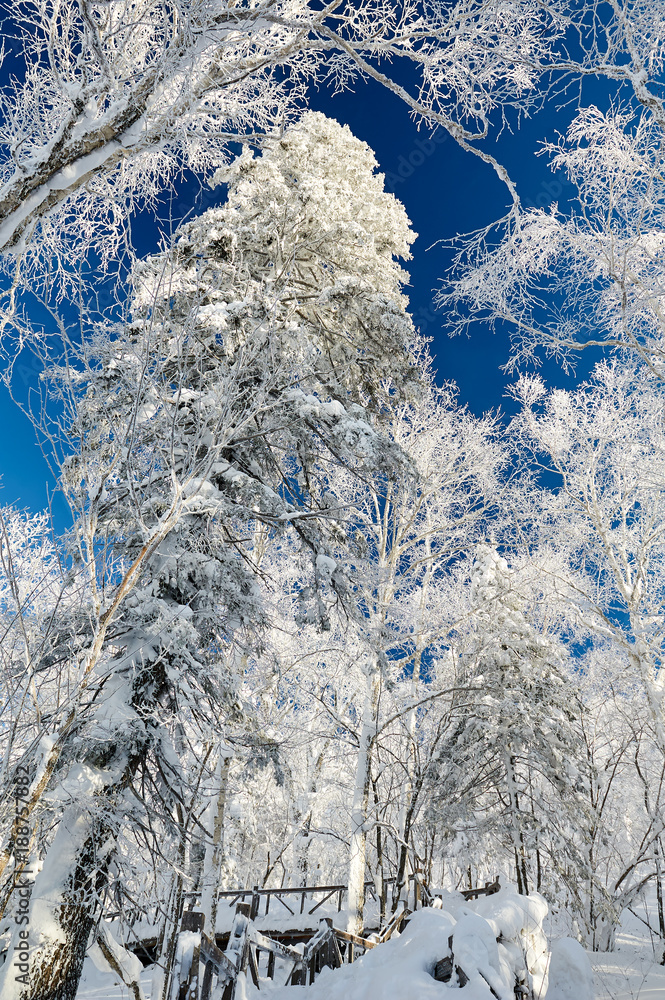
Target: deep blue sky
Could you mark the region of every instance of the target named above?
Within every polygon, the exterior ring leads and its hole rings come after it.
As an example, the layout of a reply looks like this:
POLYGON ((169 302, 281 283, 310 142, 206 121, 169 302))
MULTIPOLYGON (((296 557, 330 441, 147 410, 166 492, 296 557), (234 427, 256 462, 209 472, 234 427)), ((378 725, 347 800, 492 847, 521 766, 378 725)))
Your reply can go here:
MULTIPOLYGON (((403 102, 373 81, 358 85, 356 92, 333 96, 321 92, 313 96, 312 106, 349 125, 354 133, 373 148, 386 179, 386 187, 402 200, 418 237, 412 249, 414 259, 409 263, 411 311, 420 330, 431 338, 441 380, 454 380, 460 388, 460 399, 478 415, 494 407, 510 412, 513 404, 504 395, 509 378, 500 368, 508 361, 510 350, 508 332, 494 334, 487 328, 475 327, 473 336, 450 338, 442 329, 444 317, 432 307, 433 294, 453 261, 450 246, 434 245, 485 226, 504 216, 510 204, 509 193, 492 168, 440 132, 435 143, 429 142, 429 133, 417 128, 403 102)), ((559 101, 554 100, 532 119, 511 122, 512 132, 506 128, 498 139, 493 136, 484 146, 508 167, 511 178, 516 182, 523 204, 547 208, 555 200, 564 208, 574 190, 562 173, 552 174, 545 156, 536 156, 542 140, 554 140, 565 131, 576 112, 576 105, 558 108, 559 101)), ((590 79, 586 82, 582 103, 608 107, 607 85, 590 79)), ((576 379, 565 374, 556 363, 544 361, 542 372, 549 383, 565 387, 573 385, 576 379)), ((584 357, 577 366, 577 379, 587 374, 594 358, 584 357)))
MULTIPOLYGON (((459 385, 460 399, 478 414, 497 407, 510 411, 510 402, 504 398, 507 377, 499 368, 510 356, 507 336, 476 327, 473 337, 449 339, 441 330, 443 317, 434 311, 431 298, 450 263, 450 250, 443 246, 427 247, 488 224, 505 214, 509 194, 491 169, 478 158, 461 150, 450 137, 431 143, 427 132, 418 131, 402 101, 372 81, 358 83, 355 92, 334 96, 323 90, 312 93, 312 106, 346 124, 374 149, 381 169, 386 175, 386 186, 403 201, 418 237, 409 266, 411 311, 420 330, 434 338, 432 347, 441 380, 453 380, 459 385)), ((28 421, 18 412, 2 388, 0 398, 0 467, 3 489, 0 501, 38 510, 46 506, 49 472, 35 444, 34 434, 28 421)), ((540 114, 487 145, 507 165, 525 203, 548 205, 558 190, 551 186, 557 179, 549 171, 544 157, 536 157, 539 140, 555 138, 556 131, 564 131, 574 112, 574 106, 558 111, 553 103, 540 114)), ((36 370, 28 360, 16 370, 18 391, 37 380, 36 370)), ((554 364, 545 364, 544 372, 549 383, 568 386, 574 381, 554 364)), ((583 103, 606 104, 605 87, 589 82, 583 103)), ((572 189, 564 187, 557 200, 563 205, 572 189)), ((57 500, 54 511, 58 523, 65 514, 57 500)), ((589 369, 586 358, 577 375, 581 376, 589 369)), ((156 249, 147 238, 144 250, 156 249)))

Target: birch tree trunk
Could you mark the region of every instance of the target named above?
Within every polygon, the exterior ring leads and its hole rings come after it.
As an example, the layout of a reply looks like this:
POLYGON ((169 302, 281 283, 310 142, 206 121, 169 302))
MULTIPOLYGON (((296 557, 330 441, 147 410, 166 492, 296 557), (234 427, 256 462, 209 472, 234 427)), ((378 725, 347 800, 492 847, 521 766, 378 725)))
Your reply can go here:
MULTIPOLYGON (((401 895, 408 899, 409 877, 410 873, 408 859, 409 841, 414 812, 414 783, 416 759, 416 733, 417 721, 415 708, 411 708, 406 716, 405 723, 407 742, 405 779, 403 784, 399 823, 399 831, 401 838, 398 865, 396 887, 393 904, 395 910, 401 895), (403 894, 403 885, 407 888, 403 894)), ((411 702, 415 703, 425 644, 425 639, 427 606, 433 571, 431 534, 427 533, 423 545, 426 570, 419 596, 419 616, 416 631, 416 648, 414 657, 410 696, 411 702)), ((427 521, 428 531, 432 530, 429 515, 427 521)))
POLYGON ((106 680, 106 697, 118 694, 113 718, 98 723, 98 733, 87 738, 87 748, 80 761, 57 775, 56 793, 72 802, 59 819, 57 829, 31 893, 28 925, 28 954, 26 975, 17 980, 15 964, 25 952, 26 939, 20 935, 23 928, 18 926, 0 973, 0 995, 3 1000, 75 1000, 90 932, 99 913, 110 862, 115 854, 117 825, 108 818, 118 814, 118 804, 138 767, 150 751, 154 736, 134 707, 140 705, 149 714, 161 692, 159 680, 147 669, 137 680, 136 686, 127 685, 122 671, 106 680))
POLYGON ((312 819, 312 810, 310 808, 299 824, 299 830, 294 842, 295 872, 296 881, 299 886, 306 886, 308 883, 309 859, 308 854, 311 841, 310 830, 312 819))
POLYGON ((360 731, 360 738, 352 805, 348 887, 348 907, 347 930, 351 933, 362 935, 364 924, 364 889, 367 847, 368 810, 371 779, 371 756, 377 729, 378 707, 380 687, 380 673, 378 663, 374 659, 367 669, 365 677, 366 685, 360 731))
POLYGON ((153 972, 151 992, 151 1000, 165 1000, 170 984, 170 971, 174 963, 183 905, 183 873, 185 866, 185 844, 182 838, 179 846, 178 865, 173 873, 166 911, 166 916, 161 937, 160 951, 153 972))
POLYGON ((202 884, 201 909, 205 916, 205 928, 213 940, 215 935, 219 888, 224 857, 223 826, 227 798, 230 767, 234 756, 231 747, 221 746, 215 772, 216 799, 211 803, 208 814, 208 831, 210 835, 206 843, 202 884))
POLYGON ((411 873, 411 866, 409 856, 409 840, 413 812, 412 805, 412 786, 413 778, 412 755, 412 739, 415 734, 415 713, 411 711, 407 719, 407 730, 409 738, 407 773, 403 787, 398 829, 401 841, 399 850, 397 872, 393 902, 393 912, 396 911, 400 899, 408 899, 408 893, 409 877, 411 873))
POLYGON ((654 841, 654 860, 656 872, 656 891, 658 920, 661 949, 661 955, 658 963, 665 966, 665 911, 663 897, 663 863, 661 837, 657 836, 654 841))

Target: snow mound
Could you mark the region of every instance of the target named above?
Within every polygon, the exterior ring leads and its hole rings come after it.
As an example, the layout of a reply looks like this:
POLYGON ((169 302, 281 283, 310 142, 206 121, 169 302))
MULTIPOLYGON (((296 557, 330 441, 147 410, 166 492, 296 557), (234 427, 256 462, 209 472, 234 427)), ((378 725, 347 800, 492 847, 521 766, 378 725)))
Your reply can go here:
MULTIPOLYGON (((525 981, 530 972, 535 980, 546 969, 547 949, 541 923, 547 912, 547 905, 541 896, 521 897, 512 889, 504 889, 499 893, 472 904, 464 904, 462 897, 453 901, 454 914, 442 908, 428 908, 414 912, 402 934, 368 952, 354 964, 337 970, 324 969, 313 985, 306 987, 310 1000, 432 1000, 450 997, 449 989, 458 985, 456 973, 448 984, 434 980, 432 973, 437 962, 451 954, 449 941, 452 937, 454 965, 462 969, 468 980, 463 987, 463 1000, 513 1000, 516 980, 525 981)), ((273 987, 271 983, 261 982, 261 992, 268 990, 273 1000, 293 1000, 292 987, 273 987)), ((247 983, 245 997, 254 999, 255 989, 247 983)))
POLYGON ((494 931, 487 920, 474 913, 468 913, 461 916, 454 928, 453 939, 454 964, 463 970, 469 981, 464 987, 466 999, 470 995, 481 997, 491 996, 490 986, 501 1000, 514 1000, 512 962, 502 960, 494 931))
MULTIPOLYGON (((86 958, 77 994, 77 1000, 133 1000, 133 995, 117 976, 110 971, 104 960, 100 953, 93 956, 89 954, 86 958)), ((152 966, 141 971, 140 982, 144 995, 149 998, 151 991, 152 966)))
POLYGON ((575 939, 564 938, 552 943, 549 973, 549 983, 545 1000, 594 1000, 593 971, 588 956, 582 947, 575 939))
MULTIPOLYGON (((434 980, 430 974, 436 962, 449 954, 448 941, 455 924, 454 919, 444 911, 436 909, 423 909, 413 914, 403 934, 371 950, 356 962, 336 970, 324 969, 313 985, 306 987, 310 1000, 395 1000, 440 1000, 447 995, 447 986, 434 980)), ((273 1000, 294 1000, 294 987, 270 988, 270 995, 273 1000)), ((247 984, 247 997, 254 997, 255 989, 247 984)), ((261 982, 261 994, 270 985, 261 982)), ((492 997, 488 989, 482 1000, 492 997)))
POLYGON ((495 894, 482 897, 463 908, 461 912, 471 909, 486 920, 493 932, 496 939, 500 940, 499 951, 503 967, 504 979, 511 984, 511 996, 516 976, 525 968, 531 978, 531 985, 536 996, 540 996, 547 971, 549 954, 543 923, 548 913, 548 903, 538 892, 527 896, 521 895, 512 887, 505 887, 495 894))

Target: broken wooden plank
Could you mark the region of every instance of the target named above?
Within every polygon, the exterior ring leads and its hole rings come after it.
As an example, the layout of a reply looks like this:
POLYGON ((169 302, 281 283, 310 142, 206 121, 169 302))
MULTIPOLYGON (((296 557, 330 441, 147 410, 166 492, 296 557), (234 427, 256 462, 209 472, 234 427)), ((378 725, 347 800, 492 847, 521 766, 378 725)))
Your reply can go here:
POLYGON ((455 964, 453 950, 453 936, 451 935, 448 940, 449 955, 444 957, 435 964, 432 974, 435 980, 447 983, 451 981, 454 969, 457 976, 459 988, 463 988, 469 981, 469 978, 461 967, 455 964))
POLYGON ((218 976, 225 975, 228 977, 235 977, 236 973, 236 967, 225 953, 203 932, 201 936, 201 954, 206 962, 209 961, 215 966, 218 976))
POLYGON ((253 983, 257 990, 259 989, 259 979, 257 955, 250 936, 247 936, 245 950, 246 961, 245 965, 249 967, 250 973, 253 983))
POLYGON ((397 931, 405 918, 411 912, 406 905, 403 905, 401 910, 397 912, 382 932, 380 933, 378 943, 383 943, 389 939, 395 931, 397 931))
POLYGON ((337 941, 336 931, 332 924, 331 918, 324 918, 320 923, 319 931, 314 936, 306 947, 305 952, 305 963, 309 970, 310 984, 314 981, 315 976, 325 965, 335 969, 341 966, 342 960, 337 941))
POLYGON ((302 957, 301 953, 290 947, 280 943, 262 933, 255 928, 252 928, 251 935, 254 942, 259 948, 272 953, 290 961, 299 961, 302 957))
POLYGON ((345 942, 363 947, 365 950, 369 950, 375 947, 379 942, 370 940, 339 929, 335 928, 335 933, 337 937, 345 942))
POLYGON ((485 886, 463 890, 459 890, 467 901, 474 899, 481 895, 489 895, 494 894, 500 891, 501 887, 499 880, 499 876, 497 876, 493 882, 485 882, 485 886))
POLYGON ((453 960, 451 956, 446 956, 435 964, 433 971, 433 978, 437 981, 447 983, 451 981, 453 969, 453 960))

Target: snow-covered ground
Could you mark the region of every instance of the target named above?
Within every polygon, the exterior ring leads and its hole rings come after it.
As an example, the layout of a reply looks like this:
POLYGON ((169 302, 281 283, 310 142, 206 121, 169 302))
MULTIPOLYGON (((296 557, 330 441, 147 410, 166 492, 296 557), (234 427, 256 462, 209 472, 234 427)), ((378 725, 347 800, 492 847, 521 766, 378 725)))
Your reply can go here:
MULTIPOLYGON (((369 952, 354 964, 338 970, 325 970, 310 987, 281 987, 262 981, 260 994, 251 984, 242 983, 237 1000, 255 1000, 267 994, 271 1000, 293 1000, 295 989, 306 990, 309 1000, 439 1000, 448 996, 449 985, 437 982, 430 975, 434 963, 446 954, 448 937, 455 934, 455 953, 463 967, 471 973, 471 981, 463 989, 463 1000, 487 1000, 492 995, 481 975, 473 975, 472 965, 489 979, 502 970, 504 982, 511 980, 507 970, 512 960, 509 948, 497 948, 492 934, 486 934, 488 920, 493 932, 500 928, 507 939, 520 921, 520 898, 505 890, 497 896, 479 900, 469 906, 462 905, 456 893, 444 900, 445 909, 420 911, 414 915, 403 934, 369 952)), ((594 973, 595 1000, 665 1000, 665 967, 656 964, 649 931, 639 916, 628 913, 617 939, 617 951, 605 954, 589 954, 594 973)), ((77 1000, 129 1000, 128 992, 111 973, 100 971, 88 957, 77 1000)), ((558 984, 555 1000, 579 1000, 582 983, 574 976, 558 984)), ((531 969, 542 968, 538 930, 534 930, 527 955, 531 969)), ((536 974, 534 983, 537 1000, 546 1000, 546 984, 536 974)), ((151 971, 149 967, 142 974, 141 983, 146 996, 150 996, 151 971)), ((561 956, 563 966, 575 957, 563 949, 561 956)), ((643 917, 650 916, 642 904, 637 912, 643 917)), ((512 992, 505 999, 512 1000, 512 992)))
MULTIPOLYGON (((77 1000, 133 1000, 127 988, 120 984, 115 975, 99 971, 90 957, 86 957, 83 974, 77 995, 77 1000)), ((152 977, 152 967, 143 970, 140 981, 146 998, 150 996, 152 977)))
POLYGON ((594 976, 596 1000, 665 1000, 665 967, 654 962, 654 951, 648 929, 639 917, 650 917, 653 925, 655 907, 642 904, 636 910, 637 916, 629 912, 625 915, 620 932, 617 936, 617 949, 611 953, 590 953, 594 976))

